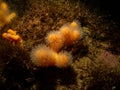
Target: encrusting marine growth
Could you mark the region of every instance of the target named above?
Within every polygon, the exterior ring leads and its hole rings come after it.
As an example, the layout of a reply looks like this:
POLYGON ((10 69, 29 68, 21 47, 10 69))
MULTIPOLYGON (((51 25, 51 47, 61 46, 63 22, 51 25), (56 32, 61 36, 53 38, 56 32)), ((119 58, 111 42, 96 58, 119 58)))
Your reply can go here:
POLYGON ((16 35, 16 31, 11 30, 13 29, 8 29, 8 31, 2 34, 2 38, 10 41, 15 43, 19 43, 22 44, 22 39, 17 33, 16 35))
POLYGON ((65 67, 71 64, 72 62, 72 55, 69 53, 65 51, 64 52, 60 52, 60 51, 62 47, 71 45, 75 42, 81 38, 82 38, 83 33, 81 27, 77 21, 73 21, 72 23, 68 23, 68 24, 62 26, 59 31, 53 31, 47 34, 46 38, 46 42, 47 42, 49 46, 48 47, 44 45, 39 45, 32 49, 30 56, 33 63, 37 66, 43 67, 56 66, 60 68, 65 67))
POLYGON ((10 22, 11 22, 12 19, 16 17, 16 13, 12 12, 11 14, 6 3, 4 2, 0 2, 0 28, 4 26, 6 24, 10 22))

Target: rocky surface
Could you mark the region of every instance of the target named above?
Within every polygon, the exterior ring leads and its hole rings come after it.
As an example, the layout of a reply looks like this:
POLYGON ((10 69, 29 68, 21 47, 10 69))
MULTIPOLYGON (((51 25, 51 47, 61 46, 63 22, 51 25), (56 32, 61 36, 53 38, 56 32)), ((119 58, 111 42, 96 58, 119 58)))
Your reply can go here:
POLYGON ((109 19, 107 15, 102 15, 99 10, 91 8, 82 2, 77 0, 74 1, 70 0, 58 0, 60 1, 51 0, 5 0, 9 6, 11 10, 17 12, 17 17, 10 23, 4 27, 0 31, 0 35, 5 32, 10 28, 17 31, 23 40, 23 45, 17 44, 12 43, 14 42, 7 41, 1 38, 0 39, 0 89, 3 90, 61 90, 120 90, 119 82, 120 83, 120 55, 120 30, 119 23, 109 19), (63 50, 70 52, 73 56, 73 62, 70 66, 65 68, 49 67, 45 68, 41 67, 37 67, 31 62, 30 57, 30 52, 33 47, 40 44, 45 44, 45 38, 48 32, 56 30, 56 31, 60 29, 63 25, 69 22, 71 22, 74 20, 78 20, 81 24, 83 31, 83 37, 72 46, 67 48, 63 47, 63 50))

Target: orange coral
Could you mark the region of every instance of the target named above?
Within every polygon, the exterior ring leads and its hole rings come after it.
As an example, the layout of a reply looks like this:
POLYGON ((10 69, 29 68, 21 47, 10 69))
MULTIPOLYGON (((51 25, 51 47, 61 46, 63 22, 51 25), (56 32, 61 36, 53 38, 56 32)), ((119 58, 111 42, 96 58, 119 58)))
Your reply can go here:
POLYGON ((60 32, 56 31, 52 32, 50 32, 47 36, 46 38, 47 42, 52 50, 56 51, 57 53, 63 45, 64 43, 64 39, 61 34, 60 32))
POLYGON ((0 5, 0 7, 1 11, 8 12, 8 7, 6 3, 4 2, 3 1, 0 5))
POLYGON ((31 59, 32 61, 35 65, 44 67, 53 66, 55 65, 55 61, 56 57, 57 54, 56 54, 48 47, 44 45, 40 45, 38 46, 33 49, 32 50, 31 55, 31 59))
POLYGON ((10 13, 10 12, 6 3, 5 2, 1 2, 0 5, 0 28, 4 26, 6 24, 10 22, 11 22, 12 19, 16 17, 16 13, 12 12, 14 13, 10 13))
POLYGON ((65 67, 69 65, 69 63, 70 65, 72 61, 72 57, 70 53, 66 52, 61 52, 58 54, 58 58, 56 59, 56 63, 55 63, 57 67, 61 67, 59 68, 64 67, 65 67))
POLYGON ((62 34, 65 40, 66 41, 64 41, 66 46, 68 46, 72 44, 79 39, 82 34, 82 31, 80 31, 79 24, 78 23, 74 21, 75 22, 73 22, 69 24, 64 25, 60 30, 60 31, 62 34))
POLYGON ((33 63, 37 66, 46 67, 50 66, 65 67, 69 65, 71 61, 71 59, 72 59, 70 54, 66 52, 62 53, 57 53, 52 50, 50 50, 52 49, 44 45, 40 45, 32 49, 31 54, 30 56, 33 63))
POLYGON ((16 31, 14 31, 11 29, 10 29, 6 32, 8 33, 4 33, 2 34, 2 38, 7 39, 5 40, 9 40, 16 43, 21 43, 22 42, 22 38, 18 35, 17 36, 16 31))
POLYGON ((70 26, 73 28, 77 28, 78 27, 78 23, 74 21, 71 23, 70 22, 70 26))
POLYGON ((11 34, 12 35, 16 35, 16 31, 11 30, 13 29, 8 29, 7 33, 11 34))
POLYGON ((48 47, 44 45, 40 45, 32 49, 31 54, 31 59, 34 64, 38 66, 46 67, 51 66, 56 66, 60 68, 65 67, 71 64, 72 60, 72 55, 70 53, 66 52, 60 52, 60 49, 64 46, 62 45, 68 46, 72 44, 76 41, 82 36, 82 32, 80 31, 80 27, 78 23, 75 20, 74 22, 66 24, 67 25, 62 26, 59 31, 56 31, 48 33, 47 37, 46 38, 47 44, 48 42, 49 47, 48 47))

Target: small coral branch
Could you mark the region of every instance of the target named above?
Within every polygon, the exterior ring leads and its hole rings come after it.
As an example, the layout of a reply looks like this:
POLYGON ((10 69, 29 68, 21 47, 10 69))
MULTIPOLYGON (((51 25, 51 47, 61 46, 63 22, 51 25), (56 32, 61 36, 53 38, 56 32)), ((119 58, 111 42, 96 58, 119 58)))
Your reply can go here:
POLYGON ((83 34, 80 24, 76 21, 71 22, 73 23, 69 23, 65 25, 63 25, 60 29, 60 33, 61 31, 62 37, 63 37, 65 41, 64 42, 65 46, 69 46, 73 44, 75 42, 81 38, 82 38, 83 34))
POLYGON ((1 2, 0 5, 0 28, 7 24, 11 22, 12 19, 16 17, 16 13, 12 12, 11 14, 8 8, 8 6, 5 2, 1 2))
POLYGON ((18 44, 22 45, 22 39, 16 32, 16 31, 11 30, 13 29, 8 29, 8 31, 2 34, 2 38, 6 40, 11 41, 13 43, 20 43, 18 44))

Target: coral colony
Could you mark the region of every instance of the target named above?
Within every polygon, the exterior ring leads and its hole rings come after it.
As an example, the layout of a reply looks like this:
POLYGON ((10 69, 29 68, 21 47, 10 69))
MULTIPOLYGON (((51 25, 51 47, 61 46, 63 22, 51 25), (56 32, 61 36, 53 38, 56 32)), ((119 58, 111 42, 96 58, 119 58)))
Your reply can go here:
POLYGON ((69 52, 65 51, 61 51, 61 48, 65 46, 67 47, 67 46, 71 45, 82 37, 83 34, 80 26, 78 22, 76 21, 71 22, 73 23, 68 23, 62 26, 59 31, 53 31, 47 34, 46 39, 46 43, 48 44, 48 48, 46 45, 39 45, 33 48, 31 52, 31 55, 30 56, 33 63, 37 66, 46 67, 50 66, 54 66, 61 67, 59 68, 65 67, 71 64, 72 60, 72 56, 69 52))
POLYGON ((22 43, 22 39, 17 33, 16 35, 16 31, 11 30, 13 29, 8 29, 8 31, 2 34, 2 38, 12 42, 15 43, 22 43))
MULTIPOLYGON (((11 14, 6 3, 4 2, 0 2, 0 29, 6 25, 6 24, 10 23, 12 19, 16 17, 16 13, 12 12, 11 14)), ((8 29, 8 31, 2 34, 2 38, 11 42, 14 44, 20 43, 18 44, 22 45, 23 43, 22 42, 22 38, 16 33, 17 32, 11 29, 8 29)))
POLYGON ((0 28, 1 28, 8 23, 11 22, 12 19, 16 17, 16 13, 12 12, 11 14, 6 3, 5 2, 1 2, 0 5, 0 28))
MULTIPOLYGON (((61 67, 59 68, 65 67, 71 64, 72 60, 72 56, 69 52, 65 51, 61 51, 63 47, 67 47, 74 44, 77 41, 81 38, 83 34, 82 31, 80 24, 76 21, 71 22, 73 23, 68 23, 64 25, 57 31, 53 31, 49 32, 45 38, 46 42, 47 45, 48 43, 48 46, 44 45, 39 45, 34 47, 31 51, 30 56, 31 60, 36 66, 41 67, 47 67, 52 66, 61 67)), ((16 13, 10 13, 10 12, 6 3, 5 2, 1 2, 3 3, 0 3, 0 28, 2 27, 11 21, 16 15, 16 13)), ((3 33, 2 36, 2 38, 11 42, 15 44, 14 45, 18 43, 20 45, 22 45, 22 38, 16 33, 17 32, 11 29, 8 29, 8 31, 3 33)))

